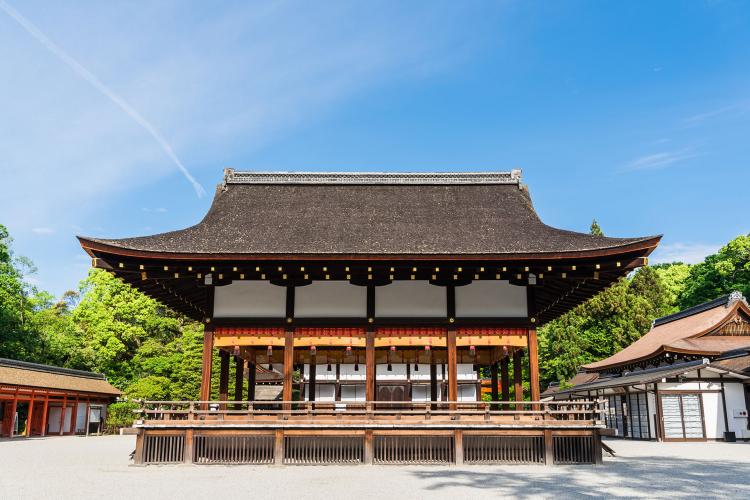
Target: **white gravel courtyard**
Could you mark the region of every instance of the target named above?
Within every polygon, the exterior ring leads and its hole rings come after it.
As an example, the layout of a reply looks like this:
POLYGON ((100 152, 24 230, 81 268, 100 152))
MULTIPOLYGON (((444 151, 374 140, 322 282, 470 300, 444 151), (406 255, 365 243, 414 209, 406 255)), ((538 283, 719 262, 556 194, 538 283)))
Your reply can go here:
POLYGON ((619 453, 617 458, 605 458, 604 466, 472 466, 460 467, 333 466, 319 467, 297 466, 159 466, 137 467, 131 466, 127 456, 134 448, 134 436, 107 436, 103 437, 66 437, 0 440, 0 499, 29 498, 105 498, 109 499, 200 498, 348 499, 353 500, 403 498, 460 499, 498 497, 536 498, 623 497, 676 498, 750 498, 750 443, 666 443, 607 441, 619 453))

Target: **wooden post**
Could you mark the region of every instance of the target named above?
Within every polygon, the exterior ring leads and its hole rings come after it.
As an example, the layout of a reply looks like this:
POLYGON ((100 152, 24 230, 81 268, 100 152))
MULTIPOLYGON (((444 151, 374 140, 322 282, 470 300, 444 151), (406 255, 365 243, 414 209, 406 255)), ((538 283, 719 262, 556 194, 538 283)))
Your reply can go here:
MULTIPOLYGON (((498 380, 498 365, 496 361, 492 360, 493 361, 490 367, 491 375, 491 401, 499 401, 498 380)), ((497 409, 496 407, 493 409, 497 409)))
POLYGON ((600 430, 598 429, 593 429, 594 453, 594 461, 595 465, 603 465, 602 444, 600 430))
MULTIPOLYGON (((220 371, 219 394, 219 401, 227 401, 228 397, 229 369, 229 353, 224 350, 220 350, 220 371)), ((221 408, 225 410, 226 405, 222 405, 221 408)))
POLYGON ((137 431, 136 441, 136 445, 134 459, 134 465, 143 465, 144 440, 145 441, 144 431, 145 432, 143 428, 139 428, 137 431))
POLYGON ((309 374, 308 394, 307 394, 309 402, 315 401, 316 397, 316 382, 317 370, 316 357, 314 354, 311 358, 309 374))
POLYGON ((292 401, 293 393, 293 371, 294 349, 294 338, 292 329, 285 332, 285 339, 283 365, 283 401, 292 401))
POLYGON ((284 457, 284 434, 282 429, 276 429, 275 432, 274 462, 277 465, 282 465, 284 457))
POLYGON ((366 334, 366 401, 376 401, 376 380, 375 357, 375 349, 374 344, 375 336, 375 332, 369 330, 366 334))
MULTIPOLYGON (((523 401, 522 371, 522 357, 523 353, 521 349, 516 349, 513 353, 514 387, 514 391, 515 401, 523 401)), ((518 410, 519 408, 515 408, 518 410)))
POLYGON ((63 435, 65 419, 66 408, 67 402, 67 394, 65 394, 64 397, 62 404, 60 416, 60 424, 59 435, 63 435))
POLYGON ((184 463, 189 464, 193 464, 193 453, 194 445, 193 447, 194 439, 194 430, 190 428, 185 430, 184 453, 184 463))
POLYGON ((457 428, 454 432, 455 456, 455 464, 459 466, 464 464, 463 441, 463 431, 457 428))
POLYGON ((68 434, 75 435, 77 426, 77 412, 78 408, 79 396, 77 395, 74 403, 72 412, 71 417, 71 428, 68 434))
POLYGON ((9 427, 9 437, 11 438, 14 436, 15 426, 17 407, 17 390, 15 394, 11 404, 10 418, 9 427))
POLYGON ((447 347, 448 380, 448 397, 449 401, 457 401, 458 396, 457 379, 457 358, 456 335, 456 330, 448 330, 446 335, 447 347))
MULTIPOLYGON (((243 397, 244 369, 244 359, 239 356, 235 356, 235 387, 234 400, 237 402, 242 401, 243 397)), ((241 410, 242 406, 240 403, 235 403, 234 410, 241 410)))
MULTIPOLYGON (((202 373, 200 393, 200 401, 209 401, 211 397, 212 358, 214 339, 214 331, 212 325, 205 325, 204 331, 202 365, 202 373)), ((207 405, 202 405, 203 409, 207 409, 207 405)))
POLYGON ((539 401, 540 397, 539 369, 538 366, 538 345, 536 329, 532 328, 528 330, 527 340, 528 345, 530 376, 530 395, 532 401, 539 401))
POLYGON ((509 401, 510 397, 509 365, 509 358, 506 354, 500 361, 501 382, 502 390, 502 401, 509 401))
POLYGON ((551 429, 545 429, 544 432, 545 454, 545 465, 550 466, 554 464, 554 443, 551 429))
MULTIPOLYGON (((437 366, 431 358, 430 363, 430 397, 431 401, 438 401, 439 397, 438 393, 437 372, 437 366)), ((436 409, 437 407, 434 403, 431 409, 436 409)))
POLYGON ((374 460, 374 445, 373 430, 366 430, 364 440, 364 464, 372 465, 374 460))
POLYGON ((254 358, 248 362, 248 401, 254 401, 255 399, 256 372, 256 365, 254 358))
POLYGON ((47 432, 48 405, 49 401, 49 396, 48 393, 45 397, 43 409, 42 420, 42 425, 41 436, 46 436, 47 432))
POLYGON ((29 437, 33 434, 32 426, 33 420, 34 398, 34 394, 32 390, 31 400, 30 398, 28 412, 26 429, 25 436, 29 437))
POLYGON ((90 399, 87 399, 86 406, 85 430, 85 435, 87 436, 89 435, 90 421, 90 399))

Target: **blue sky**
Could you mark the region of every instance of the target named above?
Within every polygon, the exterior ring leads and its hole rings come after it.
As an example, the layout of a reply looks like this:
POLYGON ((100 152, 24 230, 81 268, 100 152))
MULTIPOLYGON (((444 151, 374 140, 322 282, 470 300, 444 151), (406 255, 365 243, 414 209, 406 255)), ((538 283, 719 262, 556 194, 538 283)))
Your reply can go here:
POLYGON ((654 260, 698 260, 735 236, 750 231, 747 200, 750 171, 750 3, 729 1, 581 2, 223 2, 49 2, 0 0, 0 220, 14 235, 16 252, 32 259, 39 268, 32 281, 57 295, 76 286, 91 264, 73 235, 119 237, 154 233, 189 226, 203 217, 224 167, 253 170, 375 170, 379 171, 522 170, 538 211, 547 224, 585 232, 594 217, 611 236, 666 235, 654 260), (209 194, 201 198, 164 148, 171 147, 177 159, 209 194))

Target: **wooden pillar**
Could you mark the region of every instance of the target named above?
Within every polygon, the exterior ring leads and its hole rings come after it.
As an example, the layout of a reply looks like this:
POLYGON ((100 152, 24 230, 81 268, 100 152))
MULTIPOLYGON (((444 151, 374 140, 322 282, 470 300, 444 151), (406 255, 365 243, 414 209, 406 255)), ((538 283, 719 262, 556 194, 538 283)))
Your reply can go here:
POLYGON ((316 386, 317 366, 317 362, 316 357, 314 354, 311 358, 309 374, 308 394, 308 401, 315 401, 316 397, 316 386))
POLYGON ((66 408, 67 402, 67 394, 65 394, 63 399, 60 416, 60 422, 59 435, 63 435, 65 419, 66 408))
MULTIPOLYGON (((202 365, 202 373, 200 393, 200 401, 209 401, 211 397, 212 360, 214 339, 214 330, 212 325, 205 325, 204 330, 202 365)), ((206 405, 202 405, 203 409, 207 409, 206 405)))
POLYGON ((369 330, 366 334, 366 401, 376 401, 376 380, 375 357, 375 348, 374 344, 375 336, 375 332, 369 330))
MULTIPOLYGON (((491 401, 499 401, 498 380, 498 366, 497 362, 493 359, 493 362, 490 367, 491 375, 491 401)), ((493 409, 497 409, 497 407, 493 407, 493 409)))
POLYGON ((256 365, 254 357, 248 362, 248 401, 254 401, 255 399, 256 371, 256 365))
POLYGON ((90 399, 87 399, 86 406, 85 430, 85 435, 87 436, 89 435, 90 421, 90 399))
POLYGON ((47 432, 48 405, 49 401, 49 395, 45 395, 42 418, 41 436, 46 436, 47 432))
POLYGON ((275 465, 282 465, 284 457, 284 434, 282 429, 276 429, 275 432, 274 460, 275 465))
POLYGON ((282 397, 283 401, 291 401, 293 394, 293 364, 294 354, 293 331, 288 329, 285 333, 285 338, 283 364, 283 393, 282 397))
MULTIPOLYGON (((235 356, 235 388, 234 401, 239 402, 243 400, 244 367, 245 363, 244 359, 239 356, 235 356)), ((235 403, 235 409, 239 411, 242 407, 241 403, 235 403)))
POLYGON ((11 404, 10 411, 9 432, 8 434, 11 439, 14 435, 15 425, 15 417, 17 410, 17 390, 15 394, 11 404))
POLYGON ((463 431, 457 428, 454 432, 455 457, 454 457, 456 465, 464 465, 463 440, 463 431))
POLYGON ((521 349, 516 349, 513 353, 514 386, 515 401, 523 401, 522 371, 522 359, 523 353, 521 349))
POLYGON ((550 466, 554 464, 554 442, 551 429, 544 429, 545 457, 545 465, 550 466))
POLYGON ((538 348, 537 333, 536 329, 532 328, 528 330, 527 340, 528 344, 530 383, 530 395, 532 401, 539 401, 540 397, 539 366, 538 368, 538 348))
MULTIPOLYGON (((438 391, 437 372, 437 363, 436 365, 432 359, 430 361, 430 397, 431 401, 438 401, 439 397, 438 391)), ((437 408, 433 404, 433 409, 437 408)))
MULTIPOLYGON (((220 350, 220 370, 219 393, 219 401, 227 401, 228 397, 229 370, 230 358, 229 353, 224 350, 220 350)), ((226 406, 222 406, 223 409, 226 406)))
POLYGON ((185 430, 184 451, 183 459, 185 464, 193 464, 194 437, 194 431, 191 427, 185 430))
POLYGON ((368 465, 372 465, 374 457, 374 445, 373 430, 365 430, 364 445, 364 464, 368 465))
POLYGON ((68 434, 75 435, 76 431, 77 423, 77 413, 78 407, 79 397, 77 394, 73 405, 73 409, 71 415, 71 428, 68 434))
POLYGON ((32 390, 31 400, 30 398, 29 405, 28 414, 27 418, 26 433, 25 432, 26 437, 30 437, 33 433, 32 427, 33 421, 34 398, 34 394, 32 390))
POLYGON ((509 365, 509 358, 506 354, 500 361, 500 372, 501 376, 502 398, 503 401, 509 401, 510 397, 509 365))
POLYGON ((447 353, 448 375, 448 397, 449 401, 457 401, 458 396, 457 371, 457 358, 456 335, 456 330, 447 330, 447 353))

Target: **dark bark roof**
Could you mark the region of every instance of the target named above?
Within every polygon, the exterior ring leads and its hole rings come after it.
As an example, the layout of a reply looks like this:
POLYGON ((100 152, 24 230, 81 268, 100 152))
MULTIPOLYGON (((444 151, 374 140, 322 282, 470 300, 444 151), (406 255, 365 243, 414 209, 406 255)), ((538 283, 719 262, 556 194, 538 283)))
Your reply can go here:
POLYGON ((110 384, 102 374, 20 361, 0 358, 0 383, 31 387, 75 391, 101 394, 109 396, 119 396, 122 392, 110 384))
POLYGON ((327 174, 242 173, 228 170, 222 185, 218 187, 210 210, 201 222, 189 228, 150 236, 116 239, 80 238, 84 244, 90 242, 116 249, 149 253, 204 255, 404 255, 526 255, 542 257, 560 254, 573 255, 584 252, 609 252, 659 240, 654 237, 628 238, 599 237, 546 226, 535 213, 527 188, 520 183, 520 173, 442 174, 327 174))

